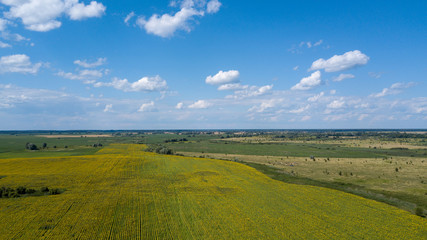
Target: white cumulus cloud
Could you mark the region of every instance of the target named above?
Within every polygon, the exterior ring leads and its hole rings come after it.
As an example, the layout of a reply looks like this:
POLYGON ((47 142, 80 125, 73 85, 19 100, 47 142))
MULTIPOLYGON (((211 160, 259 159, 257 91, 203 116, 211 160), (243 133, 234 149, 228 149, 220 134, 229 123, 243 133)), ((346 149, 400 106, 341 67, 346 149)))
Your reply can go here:
POLYGON ((336 109, 338 109, 344 107, 345 103, 345 101, 343 100, 335 100, 333 101, 327 105, 327 108, 336 109))
POLYGON ((347 52, 342 55, 335 55, 329 59, 325 60, 321 58, 312 63, 310 70, 311 71, 323 69, 327 72, 335 72, 350 69, 360 65, 365 65, 369 61, 369 57, 358 50, 356 50, 347 52))
POLYGON ((91 1, 89 5, 86 5, 82 3, 79 3, 75 0, 74 0, 75 4, 70 8, 69 8, 67 12, 70 17, 70 19, 75 20, 80 20, 93 17, 99 17, 103 15, 106 9, 106 8, 102 3, 98 3, 95 1, 91 1))
POLYGON ((174 15, 164 14, 160 16, 156 14, 152 15, 148 20, 144 20, 146 19, 142 17, 137 18, 136 24, 140 27, 145 29, 147 33, 156 35, 164 38, 169 37, 174 35, 177 30, 184 30, 190 33, 191 29, 189 23, 193 18, 195 16, 203 16, 205 12, 190 8, 183 8, 174 15))
POLYGON ((292 90, 309 90, 321 84, 321 72, 319 71, 317 71, 313 73, 308 77, 304 77, 306 78, 300 79, 302 80, 290 89, 292 90))
MULTIPOLYGON (((180 7, 179 11, 173 14, 162 14, 164 15, 154 14, 148 18, 148 20, 144 17, 138 17, 136 21, 136 25, 143 29, 148 33, 165 38, 173 36, 178 30, 183 30, 189 32, 192 30, 191 23, 194 23, 196 17, 202 17, 205 15, 205 11, 211 14, 218 12, 222 4, 217 0, 209 0, 211 1, 203 0, 173 0, 169 2, 169 6, 174 7, 180 7)), ((125 18, 129 21, 130 18, 125 18)))
POLYGON ((111 83, 98 82, 94 84, 95 87, 108 86, 113 87, 119 90, 121 90, 125 92, 144 92, 163 91, 167 89, 167 82, 164 80, 159 76, 154 76, 156 77, 144 77, 139 80, 135 82, 130 82, 126 79, 122 79, 114 78, 111 83))
POLYGON ((188 108, 195 109, 205 109, 212 106, 213 104, 205 100, 199 100, 197 101, 192 104, 188 106, 188 108))
POLYGON ((155 104, 152 100, 151 102, 142 104, 139 109, 138 112, 144 112, 151 111, 153 108, 155 104))
POLYGON ((107 104, 104 109, 103 111, 106 112, 111 112, 112 110, 113 105, 111 104, 107 104))
POLYGON ((5 17, 12 20, 15 19, 20 19, 26 28, 33 31, 46 32, 60 27, 63 24, 57 19, 64 15, 68 15, 71 20, 80 20, 92 17, 99 17, 103 15, 106 9, 104 5, 93 0, 88 6, 78 0, 20 0, 16 1, 8 0, 0 0, 0 2, 9 7, 9 11, 4 12, 5 17))
POLYGON ((184 105, 183 102, 181 102, 177 103, 178 104, 174 107, 177 109, 183 109, 184 105))
POLYGON ((207 12, 210 13, 214 13, 218 12, 222 4, 217 0, 212 0, 208 2, 207 7, 207 12))
POLYGON ((239 78, 240 74, 239 71, 235 70, 224 71, 220 70, 216 75, 212 76, 211 75, 207 77, 205 81, 207 84, 216 85, 221 85, 226 84, 239 82, 239 78))
POLYGON ((12 72, 15 73, 28 73, 33 74, 37 73, 39 69, 42 65, 42 63, 38 63, 34 64, 30 62, 30 57, 24 54, 15 54, 17 55, 2 56, 0 59, 0 73, 12 72))

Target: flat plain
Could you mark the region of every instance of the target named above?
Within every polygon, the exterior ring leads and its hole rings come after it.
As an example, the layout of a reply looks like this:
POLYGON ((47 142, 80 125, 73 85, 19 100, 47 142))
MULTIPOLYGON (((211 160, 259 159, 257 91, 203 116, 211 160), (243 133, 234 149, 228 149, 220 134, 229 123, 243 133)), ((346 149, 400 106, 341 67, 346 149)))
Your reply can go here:
POLYGON ((12 187, 21 186, 36 188, 48 186, 64 190, 60 195, 35 196, 0 199, 0 235, 5 239, 260 239, 395 239, 425 239, 427 235, 427 221, 408 212, 389 205, 327 188, 289 184, 274 180, 250 167, 235 162, 203 158, 196 158, 166 155, 144 152, 145 145, 112 144, 93 155, 31 158, 14 158, 0 159, 1 185, 12 187))

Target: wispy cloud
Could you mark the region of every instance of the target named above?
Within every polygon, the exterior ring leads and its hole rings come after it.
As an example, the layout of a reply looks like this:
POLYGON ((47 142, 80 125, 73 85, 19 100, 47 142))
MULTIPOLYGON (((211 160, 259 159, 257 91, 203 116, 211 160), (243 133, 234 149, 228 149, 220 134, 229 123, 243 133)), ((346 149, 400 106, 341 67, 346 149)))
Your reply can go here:
POLYGON ((103 112, 112 112, 113 105, 111 104, 107 104, 104 109, 103 112))
POLYGON ((346 79, 352 79, 356 77, 352 74, 340 74, 340 75, 334 78, 333 77, 333 81, 338 82, 342 81, 346 79))
POLYGON ((38 72, 40 68, 43 64, 41 63, 37 63, 33 64, 30 60, 30 57, 24 54, 18 54, 14 55, 4 56, 0 58, 0 73, 5 73, 9 72, 14 73, 21 73, 28 74, 26 73, 34 74, 38 72))
POLYGON ((284 99, 269 99, 267 100, 263 100, 258 106, 254 106, 249 109, 248 111, 251 112, 263 113, 264 112, 268 109, 274 108, 275 107, 280 104, 283 100, 284 99))
POLYGON ((93 68, 101 66, 105 64, 107 60, 107 58, 98 58, 97 60, 93 62, 89 62, 86 60, 75 60, 74 63, 75 64, 85 68, 93 68))
POLYGON ((128 25, 130 20, 135 16, 135 14, 133 11, 131 12, 125 17, 124 22, 124 23, 128 25))
POLYGON ((389 95, 393 95, 401 93, 403 89, 409 88, 416 85, 416 83, 412 82, 408 82, 410 83, 396 83, 392 84, 389 88, 384 88, 381 92, 374 94, 370 95, 373 97, 380 98, 378 97, 383 97, 389 95))
POLYGON ((242 99, 247 98, 260 96, 266 94, 272 90, 273 86, 274 85, 267 85, 259 87, 257 86, 248 86, 243 88, 243 89, 235 91, 233 95, 229 95, 225 98, 234 99, 242 99))
POLYGON ((309 49, 315 47, 317 47, 323 44, 323 40, 322 39, 314 42, 310 41, 303 41, 298 44, 294 44, 288 51, 292 53, 302 53, 302 50, 307 48, 309 49))
POLYGON ((304 112, 310 108, 310 105, 306 105, 306 106, 301 107, 297 109, 291 110, 289 111, 290 113, 299 114, 304 112))
POLYGON ((1 40, 0 43, 0 48, 8 48, 12 47, 10 44, 2 42, 1 40))
POLYGON ((318 95, 314 95, 314 96, 308 98, 307 101, 312 102, 316 102, 321 98, 324 96, 324 92, 319 93, 318 95))

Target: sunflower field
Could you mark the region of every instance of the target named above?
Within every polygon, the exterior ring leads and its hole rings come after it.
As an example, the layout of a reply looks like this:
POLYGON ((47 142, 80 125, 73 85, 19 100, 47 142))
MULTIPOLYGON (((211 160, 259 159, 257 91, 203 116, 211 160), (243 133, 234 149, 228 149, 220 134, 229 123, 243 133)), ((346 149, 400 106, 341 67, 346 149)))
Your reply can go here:
POLYGON ((0 186, 15 188, 22 186, 27 188, 38 189, 47 186, 61 190, 61 194, 10 198, 0 198, 0 239, 427 239, 427 220, 391 206, 338 191, 324 188, 289 184, 273 180, 252 168, 235 162, 210 159, 157 154, 143 151, 146 145, 113 144, 92 155, 83 156, 0 159, 0 186))

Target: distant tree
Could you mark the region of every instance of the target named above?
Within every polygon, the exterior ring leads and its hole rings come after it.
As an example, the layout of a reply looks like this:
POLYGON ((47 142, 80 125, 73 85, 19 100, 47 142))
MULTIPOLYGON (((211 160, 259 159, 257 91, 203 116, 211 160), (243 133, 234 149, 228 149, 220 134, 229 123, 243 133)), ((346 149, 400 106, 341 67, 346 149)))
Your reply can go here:
POLYGON ((145 151, 150 152, 154 152, 160 154, 165 154, 170 155, 174 154, 173 150, 170 149, 166 147, 161 145, 156 145, 158 146, 150 146, 146 149, 145 150, 145 151))
POLYGON ((31 143, 26 143, 26 149, 29 150, 39 150, 37 146, 35 144, 31 143))
POLYGON ((43 143, 42 149, 43 147, 43 149, 47 148, 47 143, 43 143))

